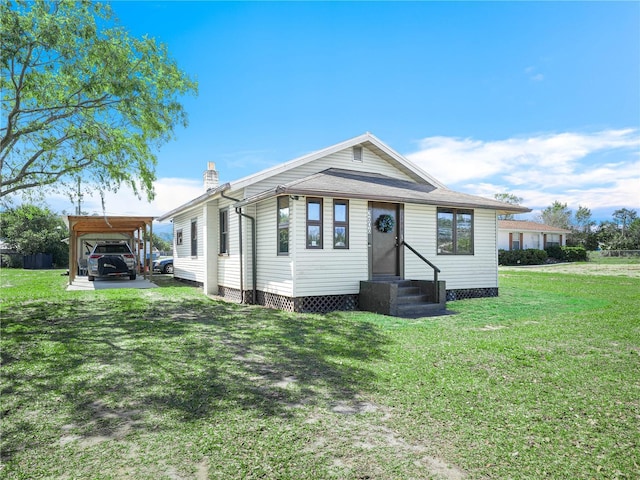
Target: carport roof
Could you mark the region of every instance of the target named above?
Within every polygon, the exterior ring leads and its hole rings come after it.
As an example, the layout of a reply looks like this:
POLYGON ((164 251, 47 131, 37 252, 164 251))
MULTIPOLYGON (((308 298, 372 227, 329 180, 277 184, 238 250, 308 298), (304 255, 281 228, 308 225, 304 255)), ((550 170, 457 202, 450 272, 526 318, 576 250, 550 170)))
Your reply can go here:
POLYGON ((154 217, 140 216, 68 216, 67 219, 70 231, 78 235, 88 233, 132 233, 139 229, 152 224, 154 217))

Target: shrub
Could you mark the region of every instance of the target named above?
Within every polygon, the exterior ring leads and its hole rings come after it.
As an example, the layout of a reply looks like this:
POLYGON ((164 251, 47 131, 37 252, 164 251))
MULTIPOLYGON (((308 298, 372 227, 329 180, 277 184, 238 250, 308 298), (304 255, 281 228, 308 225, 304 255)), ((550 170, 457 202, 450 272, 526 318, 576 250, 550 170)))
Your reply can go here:
POLYGON ((532 249, 527 249, 523 250, 514 250, 510 251, 504 250, 499 250, 498 255, 498 263, 501 265, 537 265, 544 264, 547 258, 547 254, 544 250, 532 249))
POLYGON ((588 261, 587 251, 584 247, 580 246, 575 247, 559 246, 554 245, 548 247, 545 249, 547 253, 549 258, 552 258, 561 261, 573 262, 578 261, 588 261))
POLYGON ((5 268, 23 268, 23 256, 18 254, 13 254, 11 255, 7 254, 3 254, 0 259, 0 267, 5 268))
POLYGON ((545 247, 545 250, 549 258, 552 258, 560 261, 564 261, 565 259, 565 255, 562 247, 558 245, 553 245, 545 247))
POLYGON ((562 247, 562 251, 564 256, 564 260, 571 262, 578 261, 587 261, 587 250, 581 246, 576 247, 562 247))

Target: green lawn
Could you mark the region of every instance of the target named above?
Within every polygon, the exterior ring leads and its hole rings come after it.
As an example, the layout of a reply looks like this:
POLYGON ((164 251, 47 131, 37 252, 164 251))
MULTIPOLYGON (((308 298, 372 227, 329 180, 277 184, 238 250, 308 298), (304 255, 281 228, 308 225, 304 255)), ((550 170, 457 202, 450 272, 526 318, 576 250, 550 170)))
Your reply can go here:
POLYGON ((2 346, 1 396, 2 426, 0 478, 149 478, 423 479, 428 478, 640 478, 640 278, 626 276, 565 274, 552 271, 505 270, 500 273, 500 297, 448 303, 455 315, 409 321, 359 312, 318 315, 293 314, 207 299, 195 288, 164 279, 160 289, 66 292, 60 271, 1 270, 0 275, 2 346))

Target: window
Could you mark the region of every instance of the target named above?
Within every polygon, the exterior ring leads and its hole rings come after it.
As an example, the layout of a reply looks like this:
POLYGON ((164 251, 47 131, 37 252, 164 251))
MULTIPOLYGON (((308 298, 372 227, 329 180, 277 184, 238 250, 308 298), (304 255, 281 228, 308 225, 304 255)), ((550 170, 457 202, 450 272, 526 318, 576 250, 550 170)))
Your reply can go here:
POLYGON ((437 248, 438 254, 446 254, 469 255, 473 255, 473 211, 467 210, 443 208, 439 208, 437 212, 437 248))
POLYGON ((285 255, 289 253, 289 227, 290 217, 289 196, 283 196, 277 198, 277 235, 278 241, 277 253, 280 255, 285 255))
POLYGON ((333 214, 333 247, 339 249, 349 249, 349 231, 348 200, 334 200, 333 207, 334 205, 333 214))
POLYGON ((560 246, 561 244, 561 235, 559 234, 546 234, 545 248, 552 246, 560 246))
POLYGON ((198 244, 197 237, 197 219, 192 219, 191 222, 191 256, 193 257, 197 257, 198 244))
POLYGON ((176 245, 182 245, 183 243, 183 231, 182 229, 178 229, 176 232, 176 245))
POLYGON ((523 247, 523 238, 524 234, 522 232, 518 232, 514 233, 513 232, 509 233, 510 250, 521 250, 523 247))
POLYGON ((356 162, 362 163, 363 161, 363 147, 361 146, 354 146, 353 149, 353 161, 356 162))
POLYGON ((220 237, 219 240, 219 254, 229 254, 228 241, 229 217, 229 209, 219 211, 219 233, 220 237))
POLYGON ((307 198, 306 211, 307 209, 306 226, 306 246, 310 249, 323 249, 322 234, 323 229, 322 220, 322 215, 323 201, 319 198, 307 198))

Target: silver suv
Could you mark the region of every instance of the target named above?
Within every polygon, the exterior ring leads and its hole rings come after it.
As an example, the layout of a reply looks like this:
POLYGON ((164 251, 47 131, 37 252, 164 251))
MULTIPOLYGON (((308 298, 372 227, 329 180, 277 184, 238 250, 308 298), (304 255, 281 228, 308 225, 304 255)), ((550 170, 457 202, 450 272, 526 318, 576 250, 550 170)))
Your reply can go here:
POLYGON ((88 280, 92 281, 97 277, 109 277, 128 276, 132 280, 136 280, 136 259, 127 242, 97 242, 88 258, 88 280))

